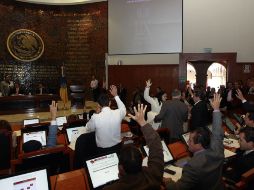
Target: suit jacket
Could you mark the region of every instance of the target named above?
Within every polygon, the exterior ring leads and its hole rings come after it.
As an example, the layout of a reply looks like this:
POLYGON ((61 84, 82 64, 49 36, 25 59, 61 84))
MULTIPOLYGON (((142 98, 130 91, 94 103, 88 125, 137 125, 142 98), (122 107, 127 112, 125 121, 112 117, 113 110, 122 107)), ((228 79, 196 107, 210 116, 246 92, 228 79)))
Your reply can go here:
POLYGON ((254 112, 254 104, 251 104, 247 101, 242 104, 244 110, 248 112, 254 112))
POLYGON ((144 125, 146 126, 141 127, 141 129, 143 133, 149 148, 148 167, 143 167, 141 172, 134 174, 131 175, 127 174, 121 178, 120 179, 120 180, 113 184, 104 188, 107 190, 155 190, 160 189, 160 187, 162 180, 164 165, 164 161, 162 147, 159 135, 152 128, 149 124, 144 125))
POLYGON ((191 159, 183 168, 182 176, 176 183, 170 182, 167 186, 167 190, 173 189, 186 190, 184 189, 207 190, 218 190, 223 189, 222 178, 222 170, 224 158, 223 136, 224 134, 221 122, 221 112, 213 112, 213 130, 211 138, 211 143, 209 148, 199 152, 194 153, 194 155, 191 159))
POLYGON ((179 139, 181 134, 183 133, 183 124, 188 118, 188 108, 186 104, 177 99, 172 99, 174 100, 169 100, 163 103, 160 112, 154 119, 155 122, 159 122, 162 121, 162 123, 161 127, 164 128, 168 128, 170 131, 170 138, 174 138, 179 139))
POLYGON ((199 127, 204 127, 208 124, 208 120, 209 116, 207 105, 205 101, 200 101, 194 105, 191 110, 191 118, 190 127, 191 129, 195 129, 199 127))

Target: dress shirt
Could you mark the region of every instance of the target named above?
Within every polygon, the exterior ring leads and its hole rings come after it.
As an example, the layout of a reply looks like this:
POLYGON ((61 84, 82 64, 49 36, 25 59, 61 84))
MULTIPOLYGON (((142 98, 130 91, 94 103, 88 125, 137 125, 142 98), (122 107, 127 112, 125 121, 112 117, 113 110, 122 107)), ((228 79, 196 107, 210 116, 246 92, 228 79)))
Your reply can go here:
POLYGON ((144 98, 147 102, 151 104, 151 111, 157 113, 159 113, 161 109, 162 104, 159 104, 159 102, 157 98, 153 98, 149 96, 150 87, 149 89, 149 87, 146 87, 144 93, 144 98))
POLYGON ((114 110, 110 109, 110 107, 103 107, 100 113, 96 114, 93 114, 93 115, 89 121, 86 126, 87 126, 88 131, 95 131, 96 141, 97 147, 104 148, 108 148, 113 146, 121 142, 121 123, 126 114, 126 108, 125 106, 118 96, 114 96, 117 103, 118 109, 114 110))

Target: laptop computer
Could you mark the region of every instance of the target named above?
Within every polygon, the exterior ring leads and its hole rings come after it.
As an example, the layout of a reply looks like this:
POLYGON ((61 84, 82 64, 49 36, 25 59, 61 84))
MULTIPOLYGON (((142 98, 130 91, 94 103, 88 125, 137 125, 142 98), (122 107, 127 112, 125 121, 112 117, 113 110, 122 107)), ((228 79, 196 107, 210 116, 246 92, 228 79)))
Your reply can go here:
POLYGON ((118 165, 119 161, 118 157, 116 153, 113 153, 109 154, 91 159, 86 161, 86 168, 88 172, 89 175, 88 176, 89 181, 90 189, 99 189, 103 188, 106 184, 110 184, 110 183, 114 182, 119 179, 119 175, 118 177, 119 172, 118 165))
POLYGON ((23 120, 23 124, 24 126, 32 124, 35 124, 40 122, 38 118, 34 118, 32 119, 25 119, 23 120))
POLYGON ((224 117, 226 118, 222 119, 223 122, 230 131, 233 132, 235 131, 236 127, 231 121, 228 117, 224 117))
POLYGON ((66 128, 66 132, 67 140, 68 144, 70 144, 73 142, 71 141, 76 141, 77 138, 82 134, 86 133, 86 127, 82 126, 73 126, 66 128))
MULTIPOLYGON (((165 142, 163 140, 161 141, 163 150, 164 160, 165 165, 167 165, 171 164, 174 160, 173 156, 171 152, 165 142)), ((149 156, 149 149, 147 145, 146 145, 144 146, 143 147, 144 152, 143 150, 143 152, 148 156, 149 156)))
POLYGON ((47 172, 47 169, 38 169, 40 170, 35 170, 27 172, 17 173, 13 175, 7 176, 0 178, 0 185, 1 189, 8 190, 23 190, 21 189, 28 190, 26 189, 33 190, 50 190, 50 181, 49 176, 47 172))
POLYGON ((66 116, 58 116, 60 117, 56 117, 56 122, 58 126, 63 126, 64 123, 67 123, 67 119, 66 116))

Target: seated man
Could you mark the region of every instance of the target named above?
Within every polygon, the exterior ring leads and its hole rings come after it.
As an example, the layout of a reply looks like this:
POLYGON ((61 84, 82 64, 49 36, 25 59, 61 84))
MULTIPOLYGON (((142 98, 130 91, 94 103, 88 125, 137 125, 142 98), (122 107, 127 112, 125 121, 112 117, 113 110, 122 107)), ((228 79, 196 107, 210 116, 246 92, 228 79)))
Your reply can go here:
POLYGON ((205 189, 207 190, 214 189, 218 190, 223 189, 222 178, 222 170, 224 158, 223 135, 223 130, 221 120, 221 114, 219 110, 220 103, 221 99, 219 94, 215 94, 213 100, 211 101, 211 105, 214 109, 213 114, 213 128, 211 136, 209 131, 204 127, 197 128, 189 134, 190 136, 188 141, 189 149, 193 154, 193 156, 183 168, 182 175, 180 179, 176 183, 171 180, 165 180, 165 183, 168 190, 173 189, 178 189, 182 190, 189 189, 198 189, 202 190, 205 189))
POLYGON ((134 146, 128 145, 121 150, 119 165, 119 174, 120 180, 111 185, 104 188, 107 190, 114 190, 126 189, 130 190, 139 189, 148 189, 155 190, 160 189, 160 185, 162 181, 162 179, 164 164, 163 153, 159 135, 154 131, 150 124, 146 124, 144 119, 144 115, 146 108, 146 106, 143 110, 143 105, 138 104, 138 112, 135 108, 135 116, 129 115, 140 125, 148 146, 149 148, 148 167, 142 167, 142 155, 140 151, 134 146))
POLYGON ((240 146, 240 150, 237 151, 237 154, 234 160, 232 161, 233 163, 232 168, 234 169, 229 170, 226 172, 226 176, 236 182, 238 182, 240 179, 242 174, 254 167, 254 128, 250 127, 246 127, 242 129, 241 128, 239 135, 240 140, 239 141, 240 146))
POLYGON ((96 138, 96 142, 98 149, 98 153, 103 153, 108 152, 115 151, 119 153, 121 146, 121 123, 126 114, 126 108, 122 101, 120 99, 117 94, 117 87, 113 85, 111 85, 110 90, 110 92, 114 97, 116 101, 118 108, 119 109, 114 110, 110 109, 110 100, 107 94, 101 94, 98 99, 97 101, 99 105, 96 115, 95 113, 88 122, 86 126, 87 126, 88 131, 95 131, 96 138))

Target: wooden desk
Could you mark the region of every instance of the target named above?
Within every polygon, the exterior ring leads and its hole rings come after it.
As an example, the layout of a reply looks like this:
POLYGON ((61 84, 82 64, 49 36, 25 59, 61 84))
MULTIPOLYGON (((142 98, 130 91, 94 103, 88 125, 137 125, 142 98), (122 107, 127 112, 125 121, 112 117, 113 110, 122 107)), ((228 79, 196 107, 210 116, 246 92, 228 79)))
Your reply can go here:
POLYGON ((50 177, 51 189, 52 190, 87 190, 91 189, 89 187, 87 176, 87 175, 84 169, 78 169, 80 170, 76 170, 60 174, 58 176, 56 175, 50 177), (57 182, 56 180, 57 178, 57 182))
POLYGON ((39 112, 48 111, 49 109, 48 107, 52 100, 59 100, 59 96, 57 95, 48 94, 45 94, 41 95, 26 95, 12 96, 0 97, 0 115, 8 114, 27 113, 39 112))

